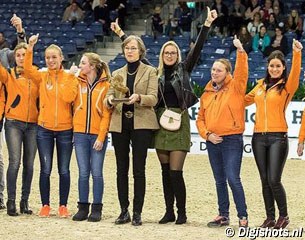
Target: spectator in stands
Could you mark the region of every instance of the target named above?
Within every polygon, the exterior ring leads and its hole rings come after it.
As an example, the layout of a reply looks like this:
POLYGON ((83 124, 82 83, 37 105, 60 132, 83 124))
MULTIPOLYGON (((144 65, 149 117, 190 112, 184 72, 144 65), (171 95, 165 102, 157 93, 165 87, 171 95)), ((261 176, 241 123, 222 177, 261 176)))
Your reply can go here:
POLYGON ((278 24, 275 18, 275 17, 274 13, 271 13, 269 17, 269 20, 263 24, 266 26, 267 33, 270 37, 274 37, 275 35, 275 31, 276 27, 278 24))
MULTIPOLYGON (((31 83, 30 78, 25 78, 23 66, 25 53, 27 48, 27 43, 19 43, 14 50, 16 65, 14 68, 6 69, 0 63, 0 81, 5 87, 7 95, 5 110, 5 115, 6 119, 5 124, 5 136, 8 149, 9 159, 9 163, 7 173, 7 191, 8 195, 7 208, 7 214, 10 216, 18 216, 15 200, 16 200, 16 187, 18 174, 21 163, 21 157, 23 158, 22 184, 22 191, 20 205, 20 213, 28 214, 32 214, 32 210, 29 209, 28 201, 31 189, 34 161, 37 148, 36 141, 38 110, 38 85, 31 83), (22 153, 23 148, 23 157, 21 155, 22 153)), ((4 96, 4 92, 1 92, 1 100, 4 96)), ((1 108, 3 102, 1 101, 1 108)))
POLYGON ((159 57, 158 75, 159 81, 159 101, 156 108, 158 120, 167 107, 173 111, 181 114, 181 127, 176 131, 171 131, 161 127, 155 134, 154 144, 162 169, 162 175, 163 189, 166 208, 165 214, 158 223, 163 224, 176 221, 175 224, 183 224, 187 222, 186 209, 186 189, 183 174, 183 168, 186 156, 190 149, 190 122, 187 109, 198 101, 197 97, 192 93, 192 89, 189 81, 191 73, 200 55, 204 43, 207 38, 209 29, 213 21, 217 18, 217 14, 216 10, 211 10, 207 7, 207 17, 203 25, 194 45, 184 61, 181 61, 181 53, 177 44, 171 40, 162 45, 159 57), (174 200, 178 209, 178 214, 177 219, 174 213, 174 200))
POLYGON ((269 46, 265 48, 264 55, 266 57, 270 55, 270 53, 276 50, 280 50, 284 55, 287 55, 289 51, 287 37, 283 34, 284 30, 283 26, 277 26, 275 30, 275 35, 272 39, 271 37, 271 42, 269 46))
POLYGON ((188 8, 186 2, 178 1, 178 5, 174 10, 174 18, 178 20, 179 20, 182 15, 183 12, 185 8, 188 8))
POLYGON ((155 7, 153 16, 152 17, 152 30, 155 41, 156 40, 158 36, 162 35, 163 33, 163 27, 164 21, 160 18, 161 9, 158 5, 157 7, 155 7))
POLYGON ((262 22, 260 13, 256 13, 255 12, 253 21, 249 22, 247 26, 247 28, 252 37, 253 37, 259 32, 260 28, 263 24, 263 22, 262 22))
POLYGON ((254 17, 254 15, 260 11, 261 7, 259 3, 259 0, 251 0, 248 2, 250 2, 245 12, 245 24, 247 24, 251 21, 253 21, 254 17))
POLYGON ((276 21, 278 24, 282 23, 282 24, 286 23, 286 16, 281 12, 279 7, 278 6, 274 6, 273 9, 274 16, 276 20, 276 21))
POLYGON ((180 27, 183 36, 189 38, 190 38, 191 34, 191 27, 193 19, 192 20, 192 15, 189 8, 185 5, 184 5, 182 13, 178 21, 179 29, 180 27))
POLYGON ((247 209, 243 187, 240 178, 240 172, 242 160, 243 148, 243 133, 245 128, 244 109, 245 111, 244 96, 245 97, 248 78, 248 60, 247 55, 239 39, 235 36, 233 41, 234 45, 237 49, 237 55, 234 73, 232 76, 231 73, 232 66, 228 59, 219 59, 214 62, 211 71, 212 80, 206 84, 205 91, 200 99, 200 108, 196 123, 200 136, 206 139, 206 144, 208 152, 210 164, 213 171, 217 191, 218 205, 219 212, 217 217, 206 225, 209 227, 219 227, 229 225, 230 221, 229 216, 229 209, 228 182, 232 191, 239 221, 239 227, 248 228, 248 216, 247 209))
POLYGON ((67 217, 70 215, 67 208, 68 199, 70 187, 70 162, 72 151, 72 114, 71 110, 72 106, 72 101, 76 98, 78 82, 73 73, 65 72, 62 66, 63 56, 61 48, 53 44, 47 47, 45 51, 45 58, 47 70, 43 71, 39 71, 32 65, 33 49, 38 40, 38 34, 30 37, 28 48, 26 52, 24 63, 24 71, 25 77, 30 79, 39 86, 39 108, 40 110, 38 120, 37 141, 40 163, 40 176, 39 183, 42 207, 39 213, 40 217, 50 217, 50 177, 52 169, 54 146, 56 139, 57 158, 57 162, 59 177, 59 204, 58 213, 59 217, 67 217))
MULTIPOLYGON (((9 49, 10 48, 3 48, 5 49, 0 49, 0 63, 3 67, 7 69, 14 66, 15 64, 15 56, 14 51, 9 49)), ((5 185, 4 174, 4 164, 2 152, 2 142, 0 138, 0 210, 5 209, 4 198, 3 193, 5 185)), ((25 41, 25 33, 22 27, 22 20, 15 14, 13 14, 13 16, 10 20, 12 25, 16 28, 17 32, 17 39, 20 43, 25 41)), ((3 119, 4 107, 2 107, 4 106, 0 107, 0 115, 3 119)), ((0 99, 2 94, 0 91, 0 99)), ((2 125, 1 127, 0 129, 2 129, 2 125)), ((3 120, 2 123, 3 125, 3 120)))
MULTIPOLYGON (((79 83, 79 90, 73 105, 74 110, 73 121, 74 140, 75 150, 79 171, 78 186, 79 198, 78 207, 78 211, 73 217, 73 221, 82 221, 87 219, 91 222, 96 222, 101 220, 101 216, 103 204, 102 203, 104 189, 103 170, 104 159, 108 141, 107 136, 111 115, 111 111, 103 105, 103 101, 109 88, 110 71, 106 63, 102 61, 100 56, 95 53, 84 53, 80 61, 79 66, 81 71, 78 77, 79 83), (90 172, 93 180, 93 202, 91 206, 91 212, 88 218, 90 204, 88 200, 89 194, 89 182, 90 172)), ((78 68, 74 65, 69 69, 73 72, 77 72, 78 68)))
POLYGON ((263 53, 265 50, 270 44, 270 36, 268 34, 264 25, 263 24, 260 28, 260 29, 259 33, 256 34, 253 39, 252 44, 252 49, 255 51, 261 51, 263 53))
POLYGON ((213 31, 215 31, 215 34, 218 35, 218 33, 222 36, 226 35, 227 34, 228 20, 228 8, 226 4, 221 0, 214 0, 214 2, 211 8, 212 10, 216 10, 217 12, 218 17, 217 18, 214 22, 213 25, 213 31))
POLYGON ((8 42, 5 37, 5 36, 3 32, 0 32, 0 50, 6 48, 10 48, 10 46, 8 42))
MULTIPOLYGON (((252 51, 252 37, 248 31, 246 26, 242 26, 237 35, 237 37, 240 41, 242 43, 243 47, 247 54, 252 51)), ((230 48, 230 53, 236 49, 236 48, 233 43, 232 46, 230 48)))
POLYGON ((75 1, 72 1, 71 5, 66 8, 63 16, 62 21, 68 21, 72 23, 72 27, 73 26, 78 22, 83 20, 84 16, 84 14, 82 10, 79 6, 75 1))
POLYGON ((278 7, 280 11, 280 12, 285 13, 286 11, 285 12, 285 7, 284 3, 280 0, 273 0, 272 7, 274 11, 275 6, 276 7, 278 7))
MULTIPOLYGON (((133 210, 132 225, 137 226, 142 225, 141 215, 144 202, 145 190, 146 183, 145 170, 147 151, 151 143, 153 135, 153 131, 159 128, 156 116, 153 108, 156 104, 158 99, 158 85, 156 69, 141 62, 145 55, 146 50, 142 39, 137 36, 131 35, 124 40, 122 46, 122 50, 128 64, 112 73, 113 77, 122 83, 123 89, 129 87, 123 94, 112 85, 108 91, 107 98, 104 102, 109 108, 113 109, 109 130, 112 134, 112 140, 115 152, 117 167, 117 184, 118 194, 121 210, 119 217, 115 220, 115 224, 124 224, 131 221, 128 209, 129 205, 128 188, 129 156, 131 142, 132 148, 133 176, 134 178, 134 191, 133 210), (113 98, 127 98, 125 102, 118 102, 113 98)), ((121 28, 117 33, 122 32, 121 28)))
POLYGON ((119 20, 119 24, 123 30, 124 28, 125 30, 125 19, 127 12, 127 0, 112 0, 107 2, 110 12, 110 20, 114 22, 117 17, 119 20))
POLYGON ((101 22, 103 27, 103 32, 107 35, 111 34, 110 33, 110 22, 109 9, 107 3, 106 5, 106 0, 100 0, 100 1, 99 5, 94 8, 94 17, 95 21, 101 22))
POLYGON ((242 3, 241 5, 241 0, 234 0, 234 2, 229 8, 229 32, 231 36, 235 35, 243 24, 244 24, 244 20, 246 8, 245 7, 242 3))
POLYGON ((303 27, 303 21, 301 17, 300 17, 297 9, 291 9, 291 11, 289 15, 288 14, 288 18, 286 26, 286 31, 291 32, 297 33, 296 34, 298 40, 302 37, 303 27))
POLYGON ((176 18, 171 14, 169 16, 168 22, 165 29, 165 34, 171 38, 169 39, 173 39, 174 36, 177 36, 181 34, 181 33, 178 23, 178 19, 176 18))
POLYGON ((84 21, 89 23, 89 24, 93 22, 94 19, 93 14, 92 3, 93 5, 93 0, 83 0, 81 7, 83 9, 84 13, 84 21))
POLYGON ((269 17, 272 12, 273 14, 272 1, 273 0, 265 0, 264 6, 262 8, 263 13, 262 20, 264 22, 269 20, 269 17))
POLYGON ((260 227, 267 228, 281 229, 286 227, 289 223, 289 219, 287 209, 287 202, 285 190, 281 182, 282 173, 287 157, 288 151, 287 124, 285 116, 285 111, 299 85, 299 81, 301 70, 301 56, 302 44, 295 39, 292 45, 293 51, 292 68, 287 79, 287 67, 284 54, 280 51, 273 51, 267 59, 268 63, 266 77, 260 80, 251 92, 247 94, 245 100, 246 106, 255 103, 256 109, 254 132, 252 139, 252 147, 255 159, 259 172, 262 185, 263 196, 267 218, 260 227), (275 206, 274 202, 276 202, 279 210, 279 218, 275 222, 275 206))

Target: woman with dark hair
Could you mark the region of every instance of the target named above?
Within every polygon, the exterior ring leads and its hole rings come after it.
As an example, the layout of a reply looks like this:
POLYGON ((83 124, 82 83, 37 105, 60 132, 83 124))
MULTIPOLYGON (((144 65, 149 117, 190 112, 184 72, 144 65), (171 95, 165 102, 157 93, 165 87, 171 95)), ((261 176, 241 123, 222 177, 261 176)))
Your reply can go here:
POLYGON ((302 45, 298 40, 293 40, 293 55, 291 71, 288 77, 286 73, 287 69, 284 54, 280 51, 275 51, 270 54, 268 58, 267 74, 265 78, 261 79, 252 91, 246 95, 245 99, 246 105, 256 103, 256 113, 254 131, 252 142, 252 146, 255 159, 261 179, 263 196, 265 205, 265 209, 267 217, 261 226, 262 228, 273 227, 276 229, 285 228, 289 223, 289 219, 287 209, 287 203, 285 190, 281 182, 281 178, 288 152, 287 123, 285 117, 285 112, 287 107, 298 87, 301 68, 301 55, 302 45), (279 218, 275 222, 275 210, 274 201, 276 202, 279 210, 279 218))
POLYGON ((16 216, 18 215, 15 202, 16 198, 16 193, 18 174, 21 163, 23 164, 22 179, 22 191, 20 205, 20 213, 25 214, 32 214, 32 210, 30 210, 28 203, 33 175, 34 169, 34 161, 37 149, 36 141, 38 113, 38 85, 32 83, 30 78, 25 77, 23 66, 25 54, 27 49, 27 43, 19 43, 14 50, 16 66, 13 68, 7 69, 0 64, 0 80, 5 86, 7 93, 5 112, 5 136, 8 149, 9 159, 9 163, 7 171, 7 191, 8 195, 7 208, 7 214, 10 216, 16 216))
POLYGON ((287 54, 289 50, 288 46, 288 42, 287 38, 284 34, 284 30, 282 27, 278 26, 275 29, 275 36, 271 38, 271 41, 269 46, 265 48, 265 49, 263 53, 265 57, 268 57, 273 51, 278 50, 282 52, 285 56, 287 54))
POLYGON ((254 36, 252 43, 252 49, 255 51, 259 51, 264 52, 265 48, 269 46, 270 44, 270 38, 268 34, 267 33, 266 28, 263 24, 260 28, 259 32, 254 36))

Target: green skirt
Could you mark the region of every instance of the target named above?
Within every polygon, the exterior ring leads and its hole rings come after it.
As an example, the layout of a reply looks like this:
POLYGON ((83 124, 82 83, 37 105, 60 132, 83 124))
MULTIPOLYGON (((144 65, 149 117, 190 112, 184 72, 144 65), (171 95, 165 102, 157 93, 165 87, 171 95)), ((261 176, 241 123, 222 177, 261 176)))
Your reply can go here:
MULTIPOLYGON (((182 115, 181 122, 181 128, 175 131, 170 131, 165 129, 160 126, 159 130, 155 131, 154 136, 153 145, 155 149, 170 151, 185 151, 189 152, 190 150, 191 143, 190 128, 190 120, 189 118, 188 111, 184 111, 182 115)), ((156 113, 157 114, 158 122, 165 109, 166 108, 159 108, 156 113)), ((178 113, 182 113, 180 108, 168 108, 178 113)))

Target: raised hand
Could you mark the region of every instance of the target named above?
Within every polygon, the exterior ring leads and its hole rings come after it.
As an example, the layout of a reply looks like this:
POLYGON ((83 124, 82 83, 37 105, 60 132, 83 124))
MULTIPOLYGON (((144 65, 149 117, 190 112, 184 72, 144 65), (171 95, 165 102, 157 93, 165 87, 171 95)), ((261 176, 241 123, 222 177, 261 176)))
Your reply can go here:
POLYGON ((22 21, 20 17, 19 17, 15 14, 13 14, 13 16, 10 20, 11 24, 16 28, 17 32, 20 32, 18 33, 22 32, 23 28, 22 30, 22 21))
POLYGON ((239 39, 238 39, 236 35, 234 35, 233 44, 238 50, 243 51, 243 47, 242 44, 239 39))
POLYGON ((209 6, 208 8, 207 6, 207 17, 204 24, 205 26, 210 27, 210 26, 215 19, 216 19, 218 15, 217 16, 217 11, 215 10, 210 10, 209 6))
POLYGON ((72 66, 70 68, 69 73, 75 75, 77 77, 79 74, 79 70, 78 66, 75 65, 75 62, 73 62, 72 66))
POLYGON ((39 35, 39 33, 35 35, 32 35, 29 40, 29 47, 33 48, 36 43, 37 43, 39 35))
POLYGON ((293 41, 292 46, 293 50, 300 51, 304 48, 303 47, 302 43, 295 39, 293 39, 293 41))

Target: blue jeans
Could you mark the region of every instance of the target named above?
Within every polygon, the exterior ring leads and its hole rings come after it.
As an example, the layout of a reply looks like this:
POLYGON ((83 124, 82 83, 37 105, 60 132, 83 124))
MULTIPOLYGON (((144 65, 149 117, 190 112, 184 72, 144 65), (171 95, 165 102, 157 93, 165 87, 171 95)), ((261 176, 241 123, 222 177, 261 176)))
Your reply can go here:
POLYGON ((8 118, 5 122, 5 136, 8 148, 9 162, 7 173, 7 191, 9 200, 16 200, 16 185, 18 174, 19 169, 21 162, 21 156, 22 158, 23 167, 22 178, 22 194, 21 199, 28 200, 30 194, 33 175, 33 171, 34 161, 37 149, 36 141, 37 129, 37 123, 28 123, 16 120, 8 120, 8 118), (22 150, 23 148, 23 157, 22 155, 22 150))
POLYGON ((59 177, 59 185, 60 205, 67 205, 68 198, 70 189, 70 163, 72 151, 72 140, 73 134, 72 130, 58 131, 54 131, 46 129, 38 125, 37 142, 38 149, 40 160, 40 176, 39 183, 42 205, 50 205, 50 177, 52 169, 54 147, 56 139, 57 161, 59 177))
MULTIPOLYGON (((0 137, 0 199, 3 199, 4 198, 3 194, 5 185, 4 168, 4 163, 2 151, 2 137, 0 137)), ((1 134, 2 134, 1 130, 0 133, 1 134)))
POLYGON ((107 136, 104 142, 102 150, 98 151, 94 150, 93 147, 98 135, 92 134, 74 133, 74 140, 76 156, 79 170, 78 188, 79 192, 79 202, 84 203, 88 203, 89 189, 89 181, 90 173, 92 174, 93 184, 93 203, 96 204, 102 203, 103 192, 104 190, 103 167, 105 154, 108 142, 107 136))
POLYGON ((243 138, 241 134, 223 136, 223 142, 217 144, 207 141, 207 148, 210 162, 215 180, 216 184, 217 194, 218 199, 219 215, 222 216, 229 217, 229 198, 228 193, 227 182, 228 182, 233 194, 233 196, 239 218, 246 217, 248 216, 247 212, 247 208, 245 200, 245 196, 243 188, 240 177, 240 172, 242 159, 243 147, 243 138))

